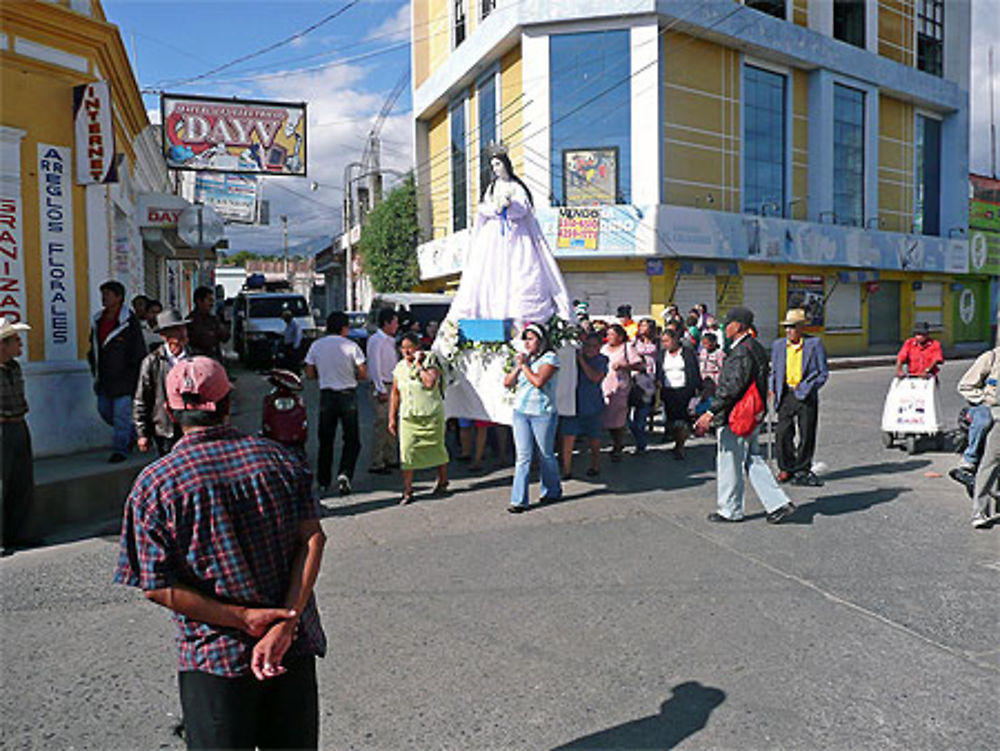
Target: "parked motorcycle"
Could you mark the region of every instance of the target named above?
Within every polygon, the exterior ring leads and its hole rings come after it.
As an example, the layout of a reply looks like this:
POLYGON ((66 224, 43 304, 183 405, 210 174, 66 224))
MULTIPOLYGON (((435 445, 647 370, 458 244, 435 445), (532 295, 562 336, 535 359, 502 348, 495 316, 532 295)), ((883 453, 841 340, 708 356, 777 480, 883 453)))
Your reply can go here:
POLYGON ((307 411, 301 395, 303 384, 299 376, 289 370, 273 369, 268 374, 268 381, 274 388, 265 396, 263 406, 261 435, 304 452, 308 434, 307 411))

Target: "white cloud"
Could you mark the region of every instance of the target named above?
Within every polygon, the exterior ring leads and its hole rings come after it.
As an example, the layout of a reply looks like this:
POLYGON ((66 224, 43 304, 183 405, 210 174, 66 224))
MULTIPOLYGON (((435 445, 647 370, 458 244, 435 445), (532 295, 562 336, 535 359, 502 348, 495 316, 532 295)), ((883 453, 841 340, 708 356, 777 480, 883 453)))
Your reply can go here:
POLYGON ((387 42, 408 40, 410 35, 411 18, 410 3, 406 2, 399 8, 395 14, 373 29, 368 35, 367 39, 380 38, 387 42))
MULTIPOLYGON (((342 186, 344 166, 361 158, 369 129, 388 93, 363 89, 369 71, 360 66, 345 65, 321 70, 304 72, 290 71, 285 76, 262 79, 252 93, 253 97, 307 102, 308 121, 307 136, 307 178, 265 178, 264 197, 270 201, 271 227, 229 227, 230 250, 280 251, 283 243, 280 215, 288 215, 289 246, 318 235, 332 235, 340 232, 343 198, 342 186), (319 183, 316 191, 309 190, 312 182, 319 183)), ((380 133, 386 140, 382 153, 381 167, 406 171, 412 164, 412 154, 409 113, 388 117, 380 133)))

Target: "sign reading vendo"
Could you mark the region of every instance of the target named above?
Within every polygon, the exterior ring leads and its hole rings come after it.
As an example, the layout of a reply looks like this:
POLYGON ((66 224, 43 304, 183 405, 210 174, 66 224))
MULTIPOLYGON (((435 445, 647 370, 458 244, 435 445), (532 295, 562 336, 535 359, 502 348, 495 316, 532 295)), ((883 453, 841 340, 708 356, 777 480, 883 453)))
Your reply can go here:
POLYGON ((300 176, 306 175, 306 105, 302 103, 288 103, 182 96, 164 94, 161 99, 164 154, 168 167, 175 169, 300 176))

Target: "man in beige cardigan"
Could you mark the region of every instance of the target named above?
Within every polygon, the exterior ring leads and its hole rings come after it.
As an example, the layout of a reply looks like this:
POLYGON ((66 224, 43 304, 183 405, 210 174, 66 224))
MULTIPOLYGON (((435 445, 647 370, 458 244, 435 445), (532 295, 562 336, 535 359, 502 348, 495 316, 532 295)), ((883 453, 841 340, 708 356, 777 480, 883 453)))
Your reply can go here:
POLYGON ((976 473, 973 494, 973 526, 978 528, 990 525, 994 518, 989 512, 991 493, 1000 465, 1000 432, 991 429, 994 422, 1000 418, 997 385, 1000 378, 1000 342, 997 347, 981 355, 965 373, 958 385, 959 393, 973 405, 968 447, 962 458, 958 469, 976 473))

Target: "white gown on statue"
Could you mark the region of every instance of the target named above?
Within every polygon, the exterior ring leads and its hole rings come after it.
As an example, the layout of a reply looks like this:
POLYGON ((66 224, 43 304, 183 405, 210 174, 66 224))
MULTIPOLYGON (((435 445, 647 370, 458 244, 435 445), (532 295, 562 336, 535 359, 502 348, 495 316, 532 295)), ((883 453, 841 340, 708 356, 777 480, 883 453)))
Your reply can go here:
POLYGON ((466 257, 458 290, 448 315, 449 319, 513 319, 518 325, 530 322, 545 323, 555 314, 566 320, 575 320, 565 282, 532 210, 524 189, 516 182, 496 181, 494 189, 478 207, 476 224, 466 257), (497 209, 508 195, 509 203, 505 209, 497 209))
MULTIPOLYGON (((575 324, 576 319, 562 274, 536 220, 524 189, 516 182, 498 180, 478 208, 476 225, 466 257, 458 290, 446 318, 455 326, 462 319, 512 319, 519 328, 530 322, 546 324, 554 314, 575 324)), ((447 416, 487 420, 510 425, 512 418, 512 394, 503 386, 504 357, 483 359, 467 352, 458 358, 444 398, 447 416)), ((559 350, 560 366, 557 377, 556 402, 561 415, 575 415, 576 361, 572 346, 565 346, 559 350)), ((440 354, 447 354, 440 333, 434 346, 440 354)))

